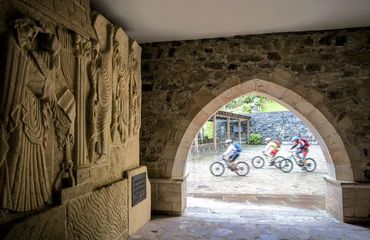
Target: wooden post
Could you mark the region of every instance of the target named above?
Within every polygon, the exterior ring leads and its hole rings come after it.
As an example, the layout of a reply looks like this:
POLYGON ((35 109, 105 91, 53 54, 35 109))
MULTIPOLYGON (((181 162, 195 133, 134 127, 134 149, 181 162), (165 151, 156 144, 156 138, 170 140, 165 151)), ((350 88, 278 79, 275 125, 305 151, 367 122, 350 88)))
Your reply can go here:
POLYGON ((230 139, 230 135, 231 137, 230 132, 230 118, 228 118, 227 121, 227 135, 228 139, 230 139))
POLYGON ((250 143, 249 139, 250 137, 250 119, 248 119, 247 122, 247 141, 249 145, 250 143))
POLYGON ((216 153, 218 149, 217 148, 217 130, 216 132, 217 128, 216 130, 217 125, 216 120, 216 113, 213 117, 213 138, 214 150, 216 153))
POLYGON ((238 130, 239 144, 241 144, 241 121, 242 120, 238 119, 238 130))
POLYGON ((201 129, 201 144, 204 144, 204 124, 201 129))
POLYGON ((194 138, 195 145, 195 149, 197 154, 199 155, 199 141, 198 143, 199 131, 196 135, 195 140, 194 138))

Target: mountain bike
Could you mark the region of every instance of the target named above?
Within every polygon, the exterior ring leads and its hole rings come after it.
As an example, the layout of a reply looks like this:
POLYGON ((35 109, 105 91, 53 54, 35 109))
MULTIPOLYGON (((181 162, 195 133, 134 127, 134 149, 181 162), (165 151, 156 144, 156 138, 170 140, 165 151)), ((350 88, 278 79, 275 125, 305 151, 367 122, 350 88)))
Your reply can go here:
POLYGON ((213 163, 210 166, 210 170, 211 174, 218 177, 224 174, 226 168, 227 168, 234 172, 238 175, 241 176, 246 176, 249 172, 249 168, 250 170, 248 163, 247 163, 243 161, 239 161, 235 164, 231 164, 231 163, 228 159, 222 158, 220 159, 222 160, 217 160, 213 163))
POLYGON ((283 156, 280 156, 272 157, 269 155, 265 153, 263 153, 263 156, 256 156, 253 158, 252 158, 251 162, 254 167, 258 169, 263 167, 265 165, 265 161, 268 161, 272 163, 275 167, 279 168, 280 164, 281 161, 285 159, 283 156))
POLYGON ((302 170, 309 172, 313 172, 316 168, 317 165, 315 160, 312 158, 306 158, 305 160, 305 164, 303 164, 304 161, 299 158, 295 153, 295 151, 290 151, 291 154, 289 158, 285 158, 284 160, 280 161, 279 166, 280 170, 287 173, 288 172, 290 172, 293 168, 293 160, 300 168, 301 166, 302 170))

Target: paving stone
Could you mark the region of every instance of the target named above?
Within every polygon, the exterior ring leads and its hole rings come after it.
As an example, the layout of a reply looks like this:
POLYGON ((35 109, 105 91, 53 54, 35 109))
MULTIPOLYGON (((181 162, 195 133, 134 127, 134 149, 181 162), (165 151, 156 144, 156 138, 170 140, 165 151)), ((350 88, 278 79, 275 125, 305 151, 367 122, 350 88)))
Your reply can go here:
POLYGON ((225 228, 220 228, 216 229, 213 233, 215 236, 220 237, 224 237, 230 235, 232 232, 233 234, 233 231, 229 229, 225 228))
POLYGON ((360 240, 370 239, 370 228, 361 226, 341 223, 324 211, 317 211, 299 208, 286 207, 279 209, 274 209, 268 206, 264 210, 254 205, 242 203, 227 202, 220 199, 202 199, 190 198, 188 202, 190 207, 185 211, 184 216, 178 217, 156 217, 137 232, 137 233, 129 239, 215 239, 251 239, 306 240, 331 240, 337 239, 360 240), (232 210, 233 214, 224 214, 227 209, 232 210), (208 209, 213 209, 213 213, 208 209))

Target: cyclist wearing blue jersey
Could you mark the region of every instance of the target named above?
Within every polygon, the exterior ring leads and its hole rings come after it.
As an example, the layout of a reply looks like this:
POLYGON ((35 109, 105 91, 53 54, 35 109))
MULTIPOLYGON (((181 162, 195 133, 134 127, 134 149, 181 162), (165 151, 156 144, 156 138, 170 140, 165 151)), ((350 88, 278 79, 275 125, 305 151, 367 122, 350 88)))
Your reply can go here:
POLYGON ((227 150, 223 153, 223 158, 227 158, 228 160, 234 168, 234 162, 240 155, 241 150, 241 146, 239 144, 235 143, 230 139, 229 139, 224 142, 229 145, 228 146, 227 150))

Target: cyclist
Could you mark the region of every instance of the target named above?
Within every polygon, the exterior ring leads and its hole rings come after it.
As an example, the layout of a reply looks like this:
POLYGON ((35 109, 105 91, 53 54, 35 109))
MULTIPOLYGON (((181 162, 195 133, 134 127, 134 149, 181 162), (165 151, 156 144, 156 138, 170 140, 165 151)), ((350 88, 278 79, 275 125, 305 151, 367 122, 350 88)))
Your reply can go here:
POLYGON ((304 169, 305 168, 306 160, 305 160, 307 155, 309 151, 310 144, 309 143, 306 139, 302 138, 300 138, 297 136, 296 136, 292 138, 293 145, 290 150, 292 151, 295 150, 295 152, 296 156, 300 159, 300 163, 304 164, 303 165, 302 169, 304 169))
POLYGON ((234 143, 233 142, 231 139, 227 139, 225 142, 227 145, 228 143, 228 148, 226 150, 223 154, 223 158, 225 159, 226 157, 230 164, 230 168, 233 170, 235 170, 235 166, 236 167, 234 163, 236 159, 240 156, 240 152, 242 151, 240 144, 234 143))
POLYGON ((270 158, 269 165, 272 166, 273 164, 273 159, 276 155, 280 149, 281 144, 280 140, 276 139, 275 139, 271 141, 271 138, 265 138, 266 142, 268 142, 268 143, 263 151, 263 153, 269 157, 270 158))

